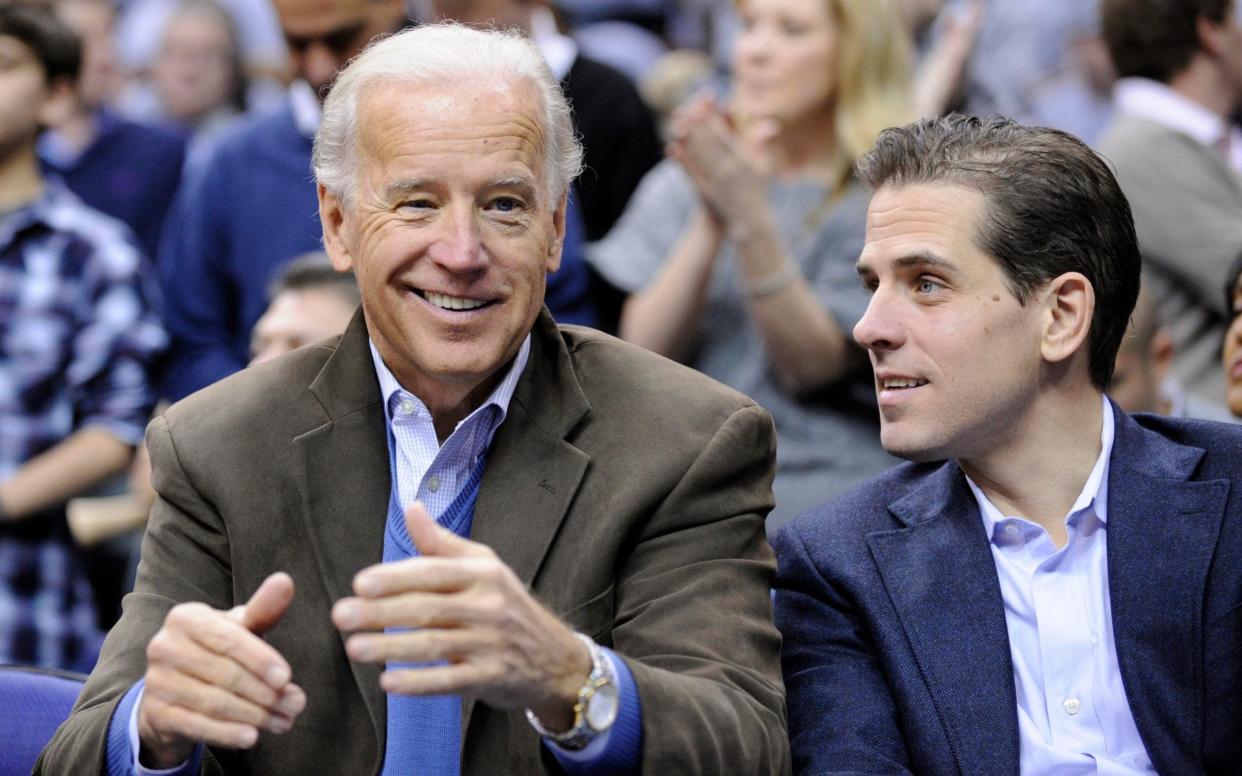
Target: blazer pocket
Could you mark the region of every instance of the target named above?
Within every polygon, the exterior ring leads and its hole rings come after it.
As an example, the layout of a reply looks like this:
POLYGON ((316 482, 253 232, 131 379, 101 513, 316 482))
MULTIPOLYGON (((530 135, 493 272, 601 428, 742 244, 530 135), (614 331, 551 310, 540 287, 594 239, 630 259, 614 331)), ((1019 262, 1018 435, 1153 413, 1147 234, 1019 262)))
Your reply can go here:
POLYGON ((575 630, 606 646, 611 642, 610 634, 613 622, 615 584, 610 584, 605 590, 586 601, 559 615, 575 630))

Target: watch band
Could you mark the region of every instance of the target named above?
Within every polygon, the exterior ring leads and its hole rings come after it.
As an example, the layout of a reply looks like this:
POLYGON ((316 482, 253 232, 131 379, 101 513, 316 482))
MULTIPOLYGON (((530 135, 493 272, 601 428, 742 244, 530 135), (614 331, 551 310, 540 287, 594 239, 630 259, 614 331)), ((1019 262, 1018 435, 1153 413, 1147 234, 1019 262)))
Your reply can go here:
POLYGON ((597 737, 608 730, 615 719, 615 713, 599 729, 593 725, 589 713, 591 702, 602 692, 615 694, 617 690, 617 680, 610 662, 601 649, 591 638, 579 633, 574 634, 587 647, 592 663, 591 672, 578 692, 575 704, 573 725, 568 731, 556 732, 547 729, 529 708, 525 712, 528 722, 540 735, 564 749, 572 751, 581 750, 597 737))

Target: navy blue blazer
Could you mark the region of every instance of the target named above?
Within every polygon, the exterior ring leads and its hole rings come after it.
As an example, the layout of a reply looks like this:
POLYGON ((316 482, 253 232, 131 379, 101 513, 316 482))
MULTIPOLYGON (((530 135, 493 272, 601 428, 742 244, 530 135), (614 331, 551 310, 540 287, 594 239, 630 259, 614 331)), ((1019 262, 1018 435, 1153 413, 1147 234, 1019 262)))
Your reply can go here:
MULTIPOLYGON (((1015 687, 1000 587, 978 507, 957 464, 904 464, 781 528, 774 542, 779 561, 775 618, 784 638, 782 658, 795 772, 807 774, 1019 774, 1019 746, 1015 687)), ((1124 414, 1115 408, 1116 432, 1109 473, 1108 576, 1118 662, 1133 716, 1151 759, 1161 774, 1242 774, 1242 426, 1124 414)))

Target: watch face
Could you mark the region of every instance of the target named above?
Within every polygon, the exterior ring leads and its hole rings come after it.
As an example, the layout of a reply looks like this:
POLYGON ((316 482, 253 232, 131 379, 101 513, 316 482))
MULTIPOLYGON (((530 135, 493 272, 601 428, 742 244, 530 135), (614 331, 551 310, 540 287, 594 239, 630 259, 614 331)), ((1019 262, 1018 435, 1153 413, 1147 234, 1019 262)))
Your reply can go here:
POLYGON ((596 731, 604 731, 611 727, 616 718, 618 711, 618 691, 615 685, 607 683, 599 687, 590 699, 586 711, 586 721, 591 728, 596 731))

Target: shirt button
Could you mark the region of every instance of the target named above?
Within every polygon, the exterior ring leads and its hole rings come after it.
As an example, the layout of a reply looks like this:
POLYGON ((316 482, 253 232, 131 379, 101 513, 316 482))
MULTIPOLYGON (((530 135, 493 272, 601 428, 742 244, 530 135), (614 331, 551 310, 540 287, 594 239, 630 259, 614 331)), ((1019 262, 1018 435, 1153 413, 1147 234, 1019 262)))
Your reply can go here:
POLYGON ((1011 536, 1015 536, 1020 533, 1020 529, 1018 525, 1014 523, 1008 523, 1004 528, 1005 533, 1011 536))
POLYGON ((1063 702, 1063 709, 1067 714, 1072 716, 1077 714, 1081 709, 1081 702, 1076 698, 1071 697, 1063 702))
POLYGON ((414 403, 408 399, 403 399, 399 406, 401 412, 406 415, 410 415, 414 413, 415 409, 414 403))
POLYGON ((427 485, 428 489, 433 493, 437 492, 440 486, 440 482, 437 475, 432 475, 429 479, 427 485))

